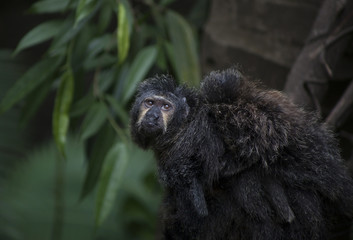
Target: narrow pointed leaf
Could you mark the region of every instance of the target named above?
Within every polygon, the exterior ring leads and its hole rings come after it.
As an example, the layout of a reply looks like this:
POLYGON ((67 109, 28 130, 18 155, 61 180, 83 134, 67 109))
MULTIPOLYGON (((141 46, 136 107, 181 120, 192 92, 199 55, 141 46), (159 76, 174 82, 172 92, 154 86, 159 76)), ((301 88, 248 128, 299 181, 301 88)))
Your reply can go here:
POLYGON ((113 36, 109 34, 105 34, 93 39, 91 39, 87 49, 87 58, 91 59, 102 53, 104 51, 106 51, 112 47, 111 44, 112 41, 113 43, 113 36))
POLYGON ((192 30, 190 26, 181 16, 174 12, 170 11, 167 14, 167 22, 168 30, 172 45, 173 54, 168 54, 174 56, 175 69, 178 79, 182 82, 187 83, 192 86, 198 86, 200 81, 201 75, 196 43, 192 30))
POLYGON ((54 20, 56 21, 51 21, 40 24, 29 32, 22 38, 14 52, 15 55, 26 48, 30 47, 48 40, 52 38, 57 35, 62 25, 62 21, 58 21, 54 20))
POLYGON ((111 6, 107 4, 103 4, 102 9, 101 8, 98 20, 98 26, 99 32, 103 33, 109 25, 110 22, 112 17, 113 17, 113 12, 111 6))
POLYGON ((118 56, 118 63, 121 64, 126 58, 128 54, 130 43, 130 39, 129 24, 127 14, 126 12, 127 10, 125 6, 122 2, 119 2, 118 7, 118 11, 117 15, 118 21, 117 36, 118 56))
POLYGON ((80 198, 81 200, 87 196, 95 187, 99 177, 102 168, 103 162, 109 150, 115 141, 116 135, 110 124, 105 124, 103 128, 100 129, 94 141, 92 148, 90 152, 88 166, 83 187, 81 191, 80 198))
POLYGON ((20 78, 16 82, 8 91, 0 103, 0 113, 2 113, 10 108, 21 100, 38 87, 42 83, 51 77, 51 76, 59 66, 61 59, 57 58, 52 58, 50 59, 45 59, 39 62, 32 67, 20 78))
POLYGON ((110 149, 105 159, 102 171, 99 179, 98 186, 97 198, 96 203, 96 211, 95 218, 96 226, 100 226, 106 218, 110 212, 115 202, 116 195, 118 190, 121 185, 123 177, 124 171, 126 167, 128 160, 128 156, 126 146, 122 143, 117 143, 110 149))
POLYGON ((95 0, 80 0, 77 7, 76 11, 75 24, 76 25, 85 18, 89 15, 95 10, 96 2, 95 0))
POLYGON ((123 102, 125 105, 128 101, 133 95, 136 89, 138 83, 143 80, 143 79, 146 75, 155 61, 156 59, 157 54, 157 50, 156 46, 150 46, 141 50, 133 62, 126 80, 126 84, 124 88, 123 97, 123 102))
POLYGON ((77 101, 73 104, 70 110, 70 117, 76 117, 80 116, 86 112, 87 112, 91 105, 94 104, 95 100, 92 94, 88 94, 77 101))
POLYGON ((108 67, 116 63, 116 57, 113 55, 106 53, 105 53, 100 56, 95 58, 93 58, 89 59, 89 58, 84 61, 84 69, 88 71, 89 70, 93 70, 97 68, 101 68, 108 67))
POLYGON ((66 137, 69 126, 70 119, 69 118, 69 113, 74 91, 74 80, 73 75, 70 69, 63 74, 58 91, 56 96, 54 109, 53 116, 53 133, 56 144, 60 153, 65 157, 65 149, 66 137))
POLYGON ((93 135, 101 128, 105 121, 107 116, 107 109, 104 103, 102 102, 97 102, 91 106, 83 121, 81 128, 81 139, 85 140, 93 135))

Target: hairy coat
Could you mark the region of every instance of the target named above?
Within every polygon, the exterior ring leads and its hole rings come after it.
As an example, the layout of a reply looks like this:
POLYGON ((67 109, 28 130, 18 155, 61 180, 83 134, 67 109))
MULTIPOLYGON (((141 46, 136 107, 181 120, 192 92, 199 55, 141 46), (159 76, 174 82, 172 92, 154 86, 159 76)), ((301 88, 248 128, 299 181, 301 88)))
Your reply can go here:
POLYGON ((235 68, 220 72, 213 72, 203 80, 199 91, 176 85, 170 77, 157 77, 144 81, 139 87, 136 101, 131 111, 131 131, 134 141, 144 149, 152 148, 156 155, 160 178, 166 192, 162 207, 163 239, 240 239, 305 240, 326 239, 332 222, 338 216, 352 216, 353 206, 353 183, 343 166, 336 141, 325 125, 319 122, 315 115, 305 112, 296 106, 278 91, 266 90, 247 80, 235 68), (151 93, 163 96, 173 102, 176 108, 165 132, 157 135, 146 135, 136 126, 142 99, 151 93))

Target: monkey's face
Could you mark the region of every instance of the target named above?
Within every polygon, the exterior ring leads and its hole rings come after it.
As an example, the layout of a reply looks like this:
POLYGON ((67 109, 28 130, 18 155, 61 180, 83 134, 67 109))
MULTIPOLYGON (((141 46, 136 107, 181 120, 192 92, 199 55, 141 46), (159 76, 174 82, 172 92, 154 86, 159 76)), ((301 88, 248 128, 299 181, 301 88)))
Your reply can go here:
POLYGON ((175 111, 175 105, 170 101, 164 97, 156 95, 148 96, 143 99, 140 105, 139 114, 137 122, 137 126, 140 131, 149 136, 153 136, 165 133, 167 130, 169 121, 171 120, 175 111))

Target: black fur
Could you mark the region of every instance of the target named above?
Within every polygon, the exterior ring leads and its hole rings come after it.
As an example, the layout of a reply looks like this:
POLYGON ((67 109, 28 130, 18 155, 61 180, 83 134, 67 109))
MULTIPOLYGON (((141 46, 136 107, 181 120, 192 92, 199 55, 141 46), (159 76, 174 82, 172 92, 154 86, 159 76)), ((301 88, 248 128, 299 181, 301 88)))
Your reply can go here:
POLYGON ((166 193, 162 208, 163 239, 213 239, 302 240, 326 239, 335 216, 352 216, 353 206, 353 183, 343 166, 336 142, 330 131, 313 114, 305 112, 297 107, 278 91, 264 90, 252 82, 247 81, 235 68, 220 72, 214 72, 205 78, 199 91, 177 86, 170 77, 158 77, 147 80, 140 85, 136 101, 131 112, 131 131, 134 141, 143 148, 153 148, 157 158, 160 178, 165 187, 166 193), (151 93, 165 96, 173 101, 178 108, 168 126, 167 132, 154 137, 146 136, 136 128, 136 121, 143 96, 151 93))

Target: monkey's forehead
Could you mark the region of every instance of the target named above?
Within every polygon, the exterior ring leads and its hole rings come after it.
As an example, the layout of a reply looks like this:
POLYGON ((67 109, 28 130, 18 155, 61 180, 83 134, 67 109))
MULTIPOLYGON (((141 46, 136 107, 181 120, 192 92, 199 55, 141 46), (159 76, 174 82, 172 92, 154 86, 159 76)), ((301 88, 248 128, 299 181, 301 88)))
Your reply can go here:
POLYGON ((148 96, 154 99, 155 100, 159 100, 163 101, 164 100, 169 101, 168 97, 161 95, 150 95, 152 96, 148 96))
POLYGON ((150 91, 149 92, 141 94, 138 98, 139 100, 143 100, 147 98, 151 98, 159 100, 175 101, 179 99, 174 93, 168 92, 150 91))

